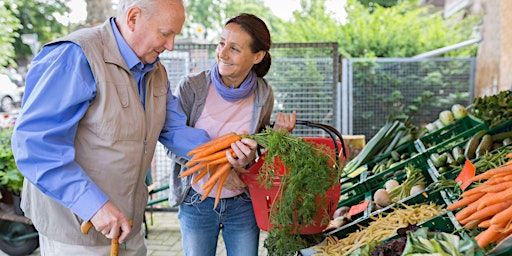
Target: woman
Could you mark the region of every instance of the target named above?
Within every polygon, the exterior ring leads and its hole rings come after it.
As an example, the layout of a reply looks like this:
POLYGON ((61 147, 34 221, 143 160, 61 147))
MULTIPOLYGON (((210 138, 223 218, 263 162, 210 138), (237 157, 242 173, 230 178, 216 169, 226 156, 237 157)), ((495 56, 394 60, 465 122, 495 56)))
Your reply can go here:
MULTIPOLYGON (((210 70, 186 76, 178 85, 177 96, 188 118, 188 125, 206 130, 212 139, 232 131, 254 133, 261 131, 270 121, 274 100, 272 88, 264 78, 271 66, 271 57, 269 51, 271 44, 270 34, 266 25, 261 19, 251 14, 242 14, 227 20, 216 50, 217 61, 210 70)), ((258 255, 259 233, 250 198, 241 185, 237 172, 244 171, 243 167, 255 158, 256 143, 252 140, 244 139, 231 145, 235 152, 239 151, 250 159, 233 159, 228 153, 227 157, 234 167, 222 190, 220 202, 214 210, 215 188, 203 202, 201 198, 204 192, 201 187, 209 177, 205 177, 195 184, 190 185, 192 177, 178 178, 179 172, 184 170, 185 159, 170 155, 174 160, 170 201, 172 206, 179 205, 178 217, 180 224, 184 251, 186 256, 207 255, 215 255, 218 237, 221 230, 228 255, 258 255)), ((295 111, 291 114, 277 114, 274 129, 285 128, 290 132, 295 126, 295 111)))

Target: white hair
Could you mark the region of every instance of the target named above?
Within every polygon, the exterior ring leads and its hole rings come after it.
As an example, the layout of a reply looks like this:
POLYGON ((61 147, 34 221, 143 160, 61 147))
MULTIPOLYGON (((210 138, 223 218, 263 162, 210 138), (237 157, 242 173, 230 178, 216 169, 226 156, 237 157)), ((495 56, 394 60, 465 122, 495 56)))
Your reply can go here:
MULTIPOLYGON (((160 1, 161 0, 119 0, 117 10, 117 16, 120 17, 124 17, 127 13, 129 9, 136 6, 150 13, 152 13, 156 10, 158 9, 158 5, 160 1)), ((170 1, 177 2, 183 4, 183 0, 168 0, 170 1)))

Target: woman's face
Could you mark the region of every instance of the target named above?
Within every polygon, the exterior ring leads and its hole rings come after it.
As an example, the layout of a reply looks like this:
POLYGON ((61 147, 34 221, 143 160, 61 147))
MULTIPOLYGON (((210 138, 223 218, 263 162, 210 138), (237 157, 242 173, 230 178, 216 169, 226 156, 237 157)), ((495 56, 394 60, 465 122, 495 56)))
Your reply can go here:
POLYGON ((216 54, 218 67, 223 83, 228 86, 234 85, 236 88, 241 84, 254 65, 258 63, 263 59, 265 52, 261 51, 254 53, 252 52, 251 47, 252 39, 250 35, 241 28, 241 26, 235 23, 230 23, 225 26, 216 49, 216 54))

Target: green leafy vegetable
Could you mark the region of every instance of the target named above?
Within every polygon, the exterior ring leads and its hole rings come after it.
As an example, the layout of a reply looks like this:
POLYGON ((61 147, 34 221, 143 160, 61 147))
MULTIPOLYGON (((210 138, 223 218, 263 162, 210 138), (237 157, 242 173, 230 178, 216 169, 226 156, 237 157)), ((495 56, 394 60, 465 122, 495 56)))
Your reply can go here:
MULTIPOLYGON (((265 245, 270 255, 293 255, 297 251, 310 245, 305 241, 303 236, 297 234, 296 221, 306 226, 316 224, 314 218, 317 214, 319 209, 325 209, 328 204, 326 197, 327 191, 340 182, 342 168, 337 160, 331 157, 335 154, 328 154, 333 151, 324 145, 317 144, 292 136, 285 130, 276 131, 268 126, 263 132, 246 136, 253 139, 261 146, 267 150, 264 156, 265 161, 259 171, 258 181, 269 189, 274 183, 276 178, 280 179, 279 191, 280 195, 279 199, 272 201, 270 219, 273 227, 269 229, 265 245), (276 171, 281 164, 286 167, 284 173, 280 174, 276 171)), ((327 224, 331 217, 325 214, 321 223, 327 224)))

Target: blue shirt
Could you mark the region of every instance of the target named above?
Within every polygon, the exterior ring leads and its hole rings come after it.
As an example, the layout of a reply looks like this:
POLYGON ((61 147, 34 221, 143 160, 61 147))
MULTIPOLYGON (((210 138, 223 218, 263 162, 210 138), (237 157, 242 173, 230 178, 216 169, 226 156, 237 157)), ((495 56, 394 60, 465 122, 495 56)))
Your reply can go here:
MULTIPOLYGON (((17 119, 12 139, 12 147, 18 168, 25 178, 32 183, 44 193, 71 210, 84 220, 88 220, 108 201, 108 196, 96 186, 84 171, 75 161, 74 141, 79 122, 96 96, 96 84, 88 62, 81 48, 74 43, 66 42, 55 45, 45 46, 32 62, 26 78, 26 87, 21 110, 17 119)), ((185 156, 188 151, 210 139, 205 131, 186 126, 187 118, 175 96, 171 92, 168 84, 166 108, 166 120, 159 139, 162 144, 178 155, 185 156)), ((153 68, 154 63, 145 65, 141 62, 119 33, 112 18, 111 23, 121 53, 133 75, 138 82, 142 105, 145 92, 144 85, 144 75, 153 68)))

